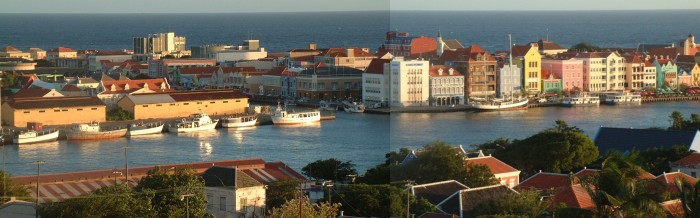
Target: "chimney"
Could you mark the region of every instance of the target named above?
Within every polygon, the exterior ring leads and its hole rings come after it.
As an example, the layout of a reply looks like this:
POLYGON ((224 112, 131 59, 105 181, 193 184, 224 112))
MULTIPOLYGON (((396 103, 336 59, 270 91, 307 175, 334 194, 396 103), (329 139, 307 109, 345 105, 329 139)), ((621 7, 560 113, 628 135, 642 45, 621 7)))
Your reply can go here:
POLYGON ((444 69, 440 68, 438 70, 438 75, 442 75, 443 74, 443 70, 444 69))
POLYGON ((449 71, 449 75, 453 75, 454 71, 454 69, 453 68, 449 68, 448 73, 449 71))
POLYGON ((349 57, 354 57, 354 49, 352 48, 347 48, 346 51, 346 56, 349 57))
POLYGON ((316 50, 317 48, 317 44, 316 43, 313 43, 309 44, 309 49, 312 50, 316 50))

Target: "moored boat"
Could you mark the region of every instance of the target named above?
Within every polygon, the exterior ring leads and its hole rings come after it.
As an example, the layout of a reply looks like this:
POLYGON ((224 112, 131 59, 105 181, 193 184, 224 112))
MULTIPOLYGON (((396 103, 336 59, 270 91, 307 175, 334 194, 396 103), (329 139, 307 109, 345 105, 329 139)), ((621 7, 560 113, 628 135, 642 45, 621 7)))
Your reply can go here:
POLYGON ((344 110, 347 112, 354 113, 363 113, 366 108, 362 103, 352 102, 352 103, 345 101, 343 103, 344 110))
POLYGON ((155 134, 162 133, 164 128, 165 124, 161 122, 151 123, 146 123, 140 122, 142 123, 138 123, 130 124, 128 127, 128 131, 126 135, 127 136, 135 136, 140 135, 155 134))
POLYGON ((617 92, 613 93, 606 93, 600 96, 604 97, 603 103, 607 104, 612 105, 618 105, 637 104, 641 104, 641 95, 637 94, 634 94, 626 92, 617 92))
POLYGON ((573 96, 568 96, 563 98, 562 103, 563 106, 571 107, 588 106, 597 106, 600 104, 600 100, 598 96, 580 95, 577 95, 573 96))
POLYGON ((38 131, 34 130, 30 130, 18 133, 13 138, 13 142, 16 144, 24 144, 44 142, 52 141, 56 141, 59 136, 59 129, 49 129, 47 130, 40 130, 38 131))
POLYGON ((103 139, 118 138, 126 136, 127 128, 121 128, 107 129, 100 127, 98 122, 92 122, 88 124, 75 124, 70 128, 66 130, 66 136, 67 140, 92 140, 103 139))
POLYGON ((528 99, 524 98, 525 99, 518 100, 512 99, 508 101, 495 101, 491 100, 487 101, 479 101, 468 104, 473 108, 479 111, 493 111, 512 110, 516 110, 527 109, 528 99))
POLYGON ((274 125, 286 125, 307 123, 320 122, 320 111, 317 110, 301 112, 288 112, 285 107, 284 110, 278 103, 275 113, 271 118, 274 125))
POLYGON ((211 119, 204 111, 199 113, 193 114, 189 117, 182 120, 169 127, 168 130, 173 133, 178 133, 193 132, 198 131, 211 130, 215 128, 218 123, 219 119, 211 119))
POLYGON ((320 110, 337 111, 338 109, 338 104, 334 102, 321 101, 320 100, 319 105, 320 110))
POLYGON ((221 119, 222 127, 229 128, 233 128, 246 127, 255 126, 257 122, 257 115, 253 114, 253 115, 236 115, 228 117, 223 118, 221 119))

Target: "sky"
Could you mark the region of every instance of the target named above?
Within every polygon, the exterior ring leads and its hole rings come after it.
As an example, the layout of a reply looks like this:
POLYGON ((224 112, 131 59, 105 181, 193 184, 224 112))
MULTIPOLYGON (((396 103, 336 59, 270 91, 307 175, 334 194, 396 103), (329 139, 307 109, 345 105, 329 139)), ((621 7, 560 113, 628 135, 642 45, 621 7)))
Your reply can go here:
POLYGON ((230 13, 253 12, 310 12, 323 11, 414 10, 425 10, 429 11, 442 10, 499 10, 504 11, 551 10, 652 10, 675 9, 700 9, 700 0, 588 0, 580 1, 558 0, 420 0, 0 0, 0 13, 230 13))

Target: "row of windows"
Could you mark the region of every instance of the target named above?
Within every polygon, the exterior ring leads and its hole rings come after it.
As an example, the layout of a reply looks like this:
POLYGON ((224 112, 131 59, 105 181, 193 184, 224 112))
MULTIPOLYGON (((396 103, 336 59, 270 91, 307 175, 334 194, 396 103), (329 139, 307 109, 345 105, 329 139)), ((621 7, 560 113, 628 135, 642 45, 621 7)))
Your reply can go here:
MULTIPOLYGON (((67 112, 70 110, 68 109, 54 109, 53 112, 67 112)), ((39 110, 38 113, 44 113, 47 111, 45 110, 39 110)), ((32 112, 30 111, 23 111, 24 114, 29 114, 32 112)), ((75 110, 77 111, 83 111, 83 108, 79 108, 77 109, 75 110)), ((97 108, 91 108, 91 110, 97 110, 97 108)))
MULTIPOLYGON (((169 106, 176 106, 176 104, 174 103, 170 103, 169 106)), ((163 105, 161 104, 155 104, 156 107, 160 107, 163 105)), ((148 107, 150 106, 148 105, 143 105, 141 106, 145 108, 148 107)), ((214 101, 208 102, 211 104, 215 104, 216 102, 214 101)), ((222 103, 227 103, 230 101, 222 101, 222 103)), ((241 100, 235 100, 235 102, 241 102, 241 100)), ((189 105, 189 103, 183 103, 183 105, 189 105)), ((197 104, 202 104, 202 102, 197 102, 197 104)))

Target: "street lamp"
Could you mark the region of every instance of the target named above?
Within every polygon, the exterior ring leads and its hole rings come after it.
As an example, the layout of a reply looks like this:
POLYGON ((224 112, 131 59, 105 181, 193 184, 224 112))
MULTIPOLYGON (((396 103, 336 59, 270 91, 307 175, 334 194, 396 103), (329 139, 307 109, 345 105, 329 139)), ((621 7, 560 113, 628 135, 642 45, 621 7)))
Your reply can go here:
POLYGON ((186 217, 189 218, 189 197, 191 197, 195 195, 193 194, 184 194, 179 196, 182 198, 179 200, 186 200, 186 217))
MULTIPOLYGON (((116 174, 119 174, 120 176, 123 175, 121 171, 117 171, 117 169, 115 168, 112 173, 114 174, 114 182, 116 187, 117 183, 117 178, 116 174)), ((128 186, 128 183, 127 184, 128 186)))
POLYGON ((327 180, 329 181, 324 181, 323 184, 324 187, 327 187, 328 191, 328 196, 329 194, 328 200, 329 198, 329 204, 332 205, 332 192, 331 192, 333 185, 333 181, 331 180, 327 180))

